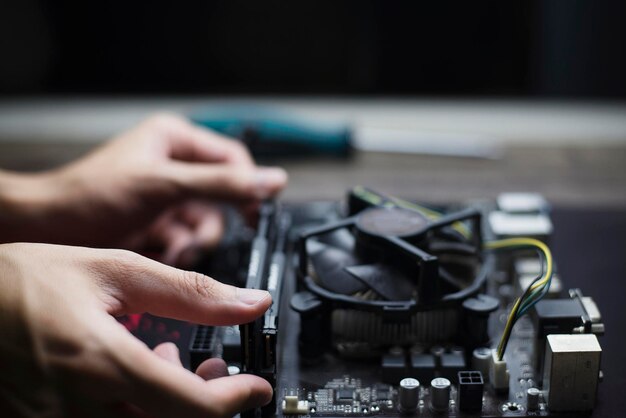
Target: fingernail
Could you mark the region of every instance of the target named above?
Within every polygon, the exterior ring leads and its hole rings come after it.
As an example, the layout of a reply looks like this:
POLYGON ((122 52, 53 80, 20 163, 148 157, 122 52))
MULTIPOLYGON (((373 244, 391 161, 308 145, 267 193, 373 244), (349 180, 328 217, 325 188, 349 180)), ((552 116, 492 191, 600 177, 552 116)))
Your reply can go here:
POLYGON ((250 305, 254 305, 265 299, 270 296, 267 291, 254 289, 238 288, 237 292, 237 296, 240 301, 246 304, 250 305))
POLYGON ((256 170, 256 196, 260 199, 268 198, 286 183, 287 179, 287 174, 284 169, 277 167, 263 167, 256 170))

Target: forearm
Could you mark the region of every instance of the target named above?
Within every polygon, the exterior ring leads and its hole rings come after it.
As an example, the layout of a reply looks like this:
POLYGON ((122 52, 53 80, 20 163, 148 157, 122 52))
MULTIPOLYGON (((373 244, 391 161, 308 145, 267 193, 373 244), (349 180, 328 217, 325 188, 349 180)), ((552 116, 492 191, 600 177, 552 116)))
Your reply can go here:
POLYGON ((23 241, 40 241, 44 242, 50 240, 48 223, 51 219, 57 188, 53 179, 54 175, 50 172, 31 174, 17 173, 0 170, 0 243, 23 241))

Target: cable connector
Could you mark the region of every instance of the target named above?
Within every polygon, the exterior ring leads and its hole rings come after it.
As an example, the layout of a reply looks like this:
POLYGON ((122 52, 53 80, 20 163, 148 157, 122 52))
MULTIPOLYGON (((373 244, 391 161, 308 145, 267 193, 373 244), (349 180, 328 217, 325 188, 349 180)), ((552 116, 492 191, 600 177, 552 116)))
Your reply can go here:
POLYGON ((489 380, 496 392, 508 391, 509 385, 510 376, 506 361, 498 359, 497 349, 493 349, 489 373, 489 380))
POLYGON ((308 401, 304 400, 299 400, 297 395, 289 395, 284 397, 282 404, 282 410, 283 414, 288 415, 305 415, 309 413, 309 405, 308 401))

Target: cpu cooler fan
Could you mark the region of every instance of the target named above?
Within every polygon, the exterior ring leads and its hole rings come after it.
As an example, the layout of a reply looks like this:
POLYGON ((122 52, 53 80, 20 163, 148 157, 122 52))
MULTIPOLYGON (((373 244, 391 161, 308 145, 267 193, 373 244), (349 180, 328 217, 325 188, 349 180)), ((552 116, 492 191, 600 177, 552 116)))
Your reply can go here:
POLYGON ((292 297, 291 305, 301 316, 300 348, 304 355, 317 356, 333 343, 335 347, 364 344, 373 349, 390 345, 429 344, 451 340, 461 328, 470 328, 474 337, 464 341, 486 340, 486 316, 498 306, 493 299, 481 294, 491 262, 482 253, 481 212, 472 208, 444 214, 358 186, 349 192, 346 218, 303 232, 299 240, 299 275, 300 291, 292 297))

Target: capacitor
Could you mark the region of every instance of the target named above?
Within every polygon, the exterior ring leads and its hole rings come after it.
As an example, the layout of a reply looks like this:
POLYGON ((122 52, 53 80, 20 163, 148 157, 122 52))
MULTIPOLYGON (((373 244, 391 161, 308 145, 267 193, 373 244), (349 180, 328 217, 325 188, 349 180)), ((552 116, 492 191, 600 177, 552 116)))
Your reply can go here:
POLYGON ((448 410, 449 406, 450 393, 451 389, 451 384, 449 380, 445 378, 436 378, 431 381, 431 387, 430 391, 431 395, 431 407, 434 411, 439 412, 443 412, 448 410))
POLYGON ((399 408, 401 412, 411 412, 416 410, 418 405, 419 399, 419 388, 420 384, 418 380, 413 378, 405 378, 400 381, 399 390, 399 408))
POLYGON ((473 350, 471 364, 473 369, 481 372, 484 380, 487 381, 489 376, 489 370, 492 354, 491 350, 486 347, 480 347, 473 350))
POLYGON ((538 410, 539 406, 539 399, 541 391, 537 388, 532 387, 527 390, 527 409, 530 411, 534 411, 538 410))
POLYGON ((471 346, 476 346, 488 343, 490 339, 488 332, 488 325, 490 314, 496 310, 500 306, 500 302, 497 298, 483 294, 478 294, 477 296, 466 299, 462 304, 463 309, 464 333, 466 343, 471 346))

